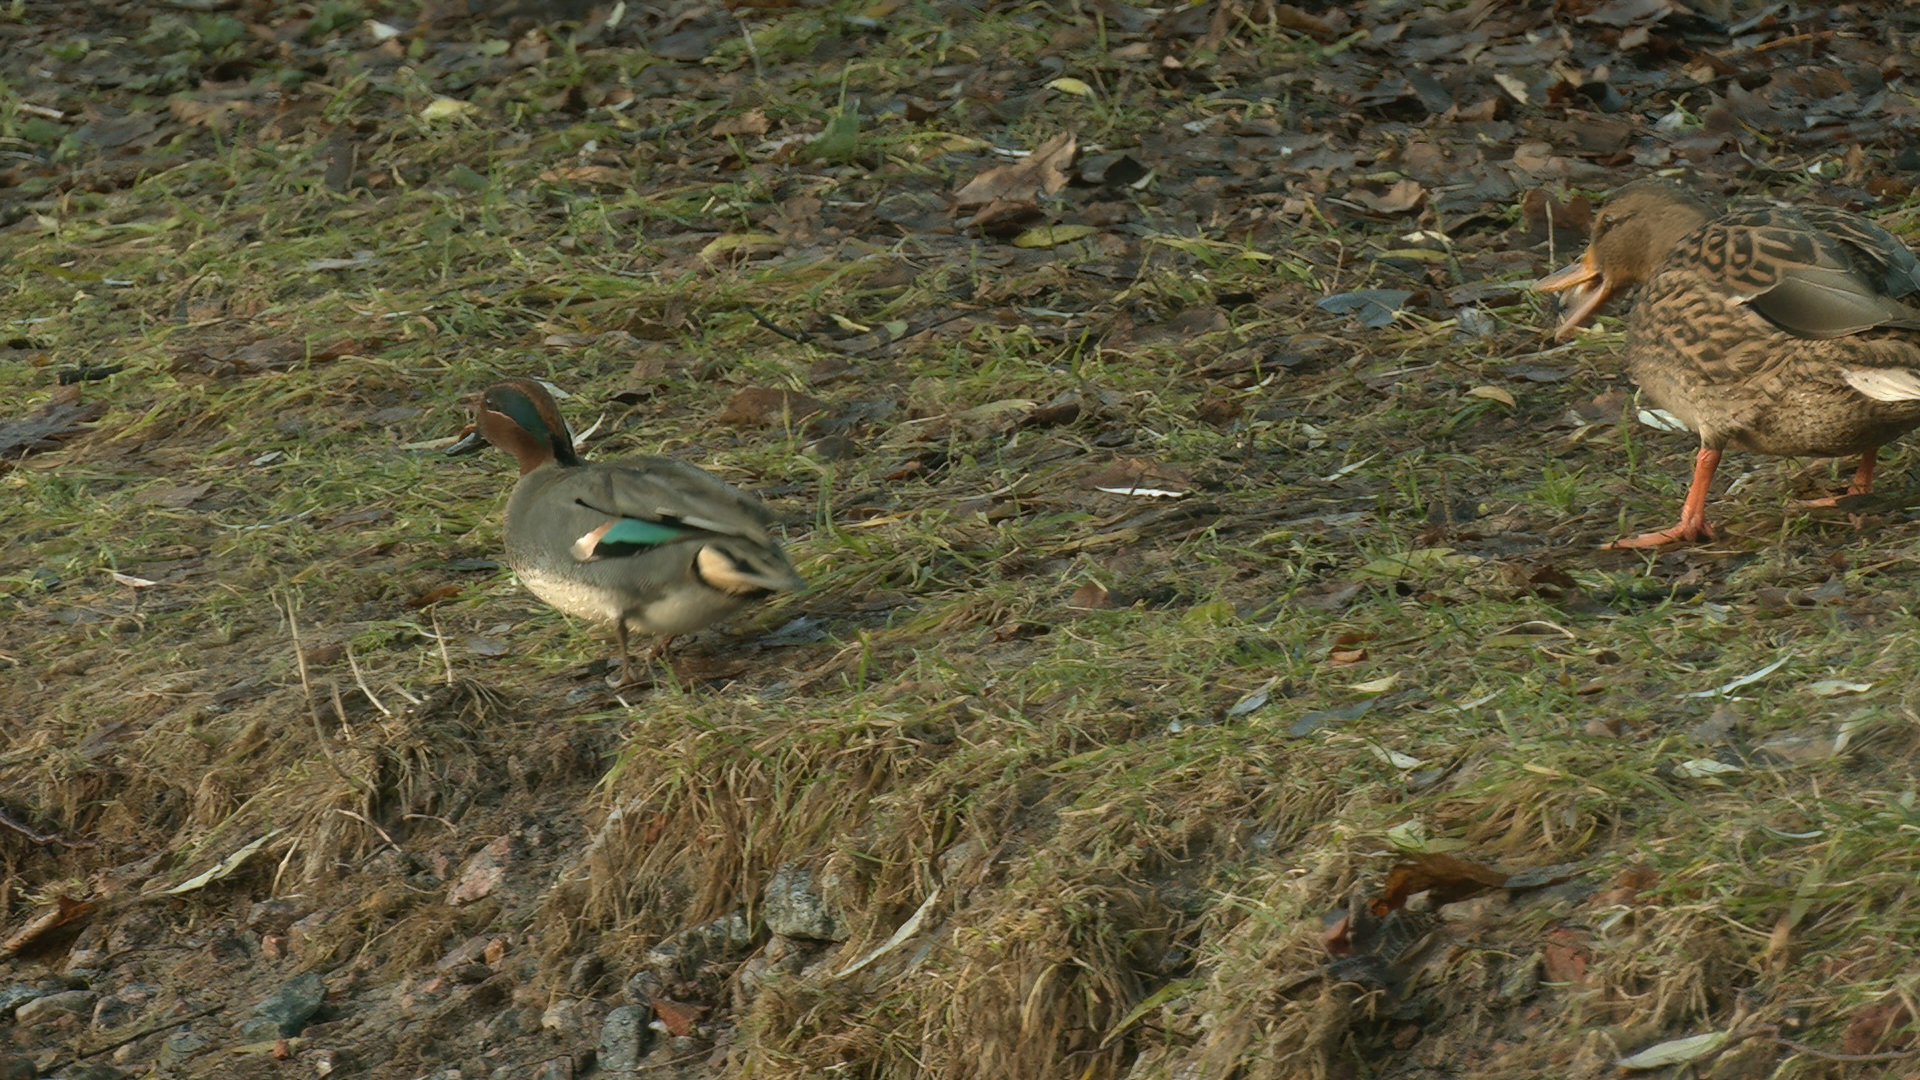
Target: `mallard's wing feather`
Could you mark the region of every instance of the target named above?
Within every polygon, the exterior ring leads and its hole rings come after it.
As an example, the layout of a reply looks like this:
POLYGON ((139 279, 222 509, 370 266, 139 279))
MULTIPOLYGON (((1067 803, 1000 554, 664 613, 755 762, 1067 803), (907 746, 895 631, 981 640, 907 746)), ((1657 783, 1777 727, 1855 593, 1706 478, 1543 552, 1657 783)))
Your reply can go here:
POLYGON ((1903 299, 1920 290, 1920 262, 1889 232, 1855 215, 1819 207, 1801 211, 1749 206, 1734 211, 1701 229, 1692 250, 1675 254, 1777 328, 1796 337, 1816 340, 1847 336, 1882 327, 1920 328, 1920 309, 1903 299))
POLYGON ((1842 378, 1847 385, 1870 399, 1883 402, 1920 401, 1920 373, 1911 368, 1848 368, 1842 370, 1842 378))

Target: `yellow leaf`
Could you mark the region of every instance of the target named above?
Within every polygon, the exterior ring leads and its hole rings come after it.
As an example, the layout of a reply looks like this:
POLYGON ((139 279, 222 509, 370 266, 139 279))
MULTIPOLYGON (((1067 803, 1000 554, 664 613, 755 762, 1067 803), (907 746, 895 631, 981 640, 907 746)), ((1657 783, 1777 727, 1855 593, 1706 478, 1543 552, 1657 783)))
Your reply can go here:
POLYGON ((1081 80, 1069 77, 1061 77, 1053 80, 1047 84, 1050 88, 1078 96, 1089 97, 1093 95, 1093 90, 1088 84, 1081 80))
POLYGON ((1516 407, 1515 399, 1509 392, 1502 388, 1488 385, 1474 387, 1466 392, 1470 395, 1499 402, 1509 407, 1516 407))
POLYGON ((437 97, 421 110, 421 118, 428 121, 436 121, 453 118, 471 111, 476 107, 471 103, 443 96, 437 97))
POLYGON ((1048 247, 1077 240, 1093 234, 1097 231, 1094 227, 1085 225, 1050 225, 1040 226, 1024 231, 1011 241, 1014 246, 1022 248, 1039 248, 1048 247))
POLYGON ((853 333, 869 333, 871 328, 847 318, 837 313, 829 313, 829 315, 840 328, 853 333))
POLYGON ((1382 251, 1379 257, 1383 259, 1396 259, 1412 261, 1439 263, 1448 261, 1451 257, 1448 252, 1427 248, 1398 248, 1382 251))
POLYGON ((1425 548, 1387 556, 1373 560, 1356 571, 1356 576, 1377 579, 1396 579, 1422 576, 1436 572, 1447 566, 1456 558, 1451 548, 1425 548))
POLYGON ((730 254, 737 254, 745 256, 779 250, 784 245, 779 237, 771 234, 746 233, 723 235, 715 238, 701 249, 701 258, 711 261, 730 254))

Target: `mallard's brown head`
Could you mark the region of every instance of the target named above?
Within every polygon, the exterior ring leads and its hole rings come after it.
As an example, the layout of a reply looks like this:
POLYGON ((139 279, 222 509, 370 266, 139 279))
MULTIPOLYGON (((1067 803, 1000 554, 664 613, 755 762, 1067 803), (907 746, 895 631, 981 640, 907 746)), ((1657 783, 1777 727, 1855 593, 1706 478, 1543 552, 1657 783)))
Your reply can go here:
POLYGON ((1664 179, 1644 178, 1622 187, 1604 204, 1593 224, 1590 241, 1578 262, 1534 283, 1534 290, 1544 292, 1570 290, 1556 336, 1564 340, 1595 315, 1613 295, 1647 281, 1680 239, 1706 222, 1713 215, 1707 204, 1688 189, 1664 179))

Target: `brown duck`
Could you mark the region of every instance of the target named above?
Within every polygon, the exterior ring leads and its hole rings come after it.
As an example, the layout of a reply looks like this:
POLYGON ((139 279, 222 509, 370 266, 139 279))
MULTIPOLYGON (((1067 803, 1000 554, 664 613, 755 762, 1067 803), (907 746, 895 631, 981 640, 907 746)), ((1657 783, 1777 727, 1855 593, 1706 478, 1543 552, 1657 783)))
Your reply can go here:
POLYGON ((1730 447, 1773 455, 1862 456, 1847 495, 1870 492, 1878 447, 1920 425, 1920 262, 1895 236, 1860 216, 1827 208, 1790 209, 1749 202, 1717 217, 1697 195, 1664 180, 1645 179, 1623 186, 1602 208, 1580 261, 1535 283, 1539 291, 1570 290, 1559 333, 1565 339, 1613 295, 1634 285, 1645 285, 1627 320, 1626 369, 1648 399, 1700 435, 1700 447, 1678 525, 1614 542, 1609 547, 1634 548, 1713 538, 1704 505, 1723 450, 1730 447))

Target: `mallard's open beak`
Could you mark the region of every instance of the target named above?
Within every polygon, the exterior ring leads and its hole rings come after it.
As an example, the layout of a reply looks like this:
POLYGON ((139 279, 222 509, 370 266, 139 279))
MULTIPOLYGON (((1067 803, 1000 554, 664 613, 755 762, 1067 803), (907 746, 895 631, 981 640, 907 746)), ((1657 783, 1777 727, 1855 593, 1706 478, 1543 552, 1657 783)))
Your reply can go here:
POLYGON ((1570 339, 1576 330, 1587 322, 1610 297, 1613 291, 1605 281, 1590 246, 1578 261, 1534 283, 1532 287, 1537 292, 1552 292, 1571 290, 1564 304, 1562 318, 1556 330, 1556 340, 1570 339))

